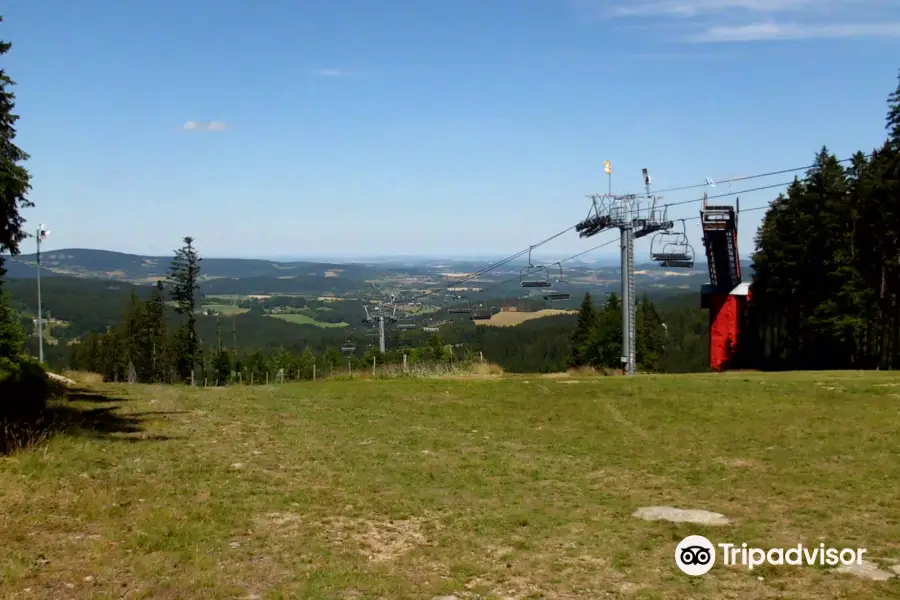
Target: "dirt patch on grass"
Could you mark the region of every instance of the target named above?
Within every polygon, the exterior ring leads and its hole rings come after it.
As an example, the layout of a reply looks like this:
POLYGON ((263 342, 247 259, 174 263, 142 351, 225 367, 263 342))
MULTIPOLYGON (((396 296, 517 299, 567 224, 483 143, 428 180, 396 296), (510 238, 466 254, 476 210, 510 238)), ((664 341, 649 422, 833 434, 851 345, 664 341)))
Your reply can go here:
POLYGON ((717 459, 717 462, 731 468, 742 469, 757 469, 763 466, 758 460, 739 458, 723 458, 725 457, 717 459))
POLYGON ((365 519, 352 519, 344 517, 337 517, 329 520, 328 524, 329 534, 333 542, 341 546, 350 543, 357 546, 360 552, 366 555, 369 560, 375 562, 383 562, 396 559, 417 547, 427 544, 427 539, 423 531, 424 519, 417 517, 404 520, 388 521, 376 521, 365 519))
POLYGON ((302 516, 296 513, 284 512, 271 512, 254 519, 255 527, 255 531, 266 534, 288 534, 298 529, 303 521, 302 516))

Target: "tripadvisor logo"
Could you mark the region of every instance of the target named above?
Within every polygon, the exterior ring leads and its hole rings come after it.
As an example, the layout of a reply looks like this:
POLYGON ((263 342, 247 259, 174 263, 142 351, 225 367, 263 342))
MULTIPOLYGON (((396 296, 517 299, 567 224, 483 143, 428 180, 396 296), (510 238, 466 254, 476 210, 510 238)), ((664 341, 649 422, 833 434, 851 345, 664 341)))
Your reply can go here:
POLYGON ((693 535, 685 538, 677 546, 675 552, 675 562, 681 571, 692 576, 698 576, 706 573, 715 565, 717 554, 720 554, 724 565, 729 566, 744 565, 749 570, 766 564, 777 566, 789 565, 793 566, 808 565, 832 566, 843 565, 861 565, 866 549, 854 548, 826 548, 824 544, 812 547, 806 547, 801 544, 788 548, 773 548, 766 550, 742 544, 722 543, 715 545, 703 536, 693 535))

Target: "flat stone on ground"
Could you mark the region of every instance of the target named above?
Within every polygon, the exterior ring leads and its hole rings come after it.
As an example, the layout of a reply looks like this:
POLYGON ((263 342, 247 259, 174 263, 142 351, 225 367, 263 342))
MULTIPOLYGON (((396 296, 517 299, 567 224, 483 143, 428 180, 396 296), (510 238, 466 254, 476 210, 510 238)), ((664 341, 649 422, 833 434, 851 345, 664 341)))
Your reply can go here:
POLYGON ((861 564, 843 565, 832 570, 832 572, 853 575, 862 578, 878 581, 886 581, 897 576, 893 573, 880 569, 876 564, 869 561, 863 560, 861 564))
POLYGON ((721 514, 699 509, 682 509, 664 506, 654 506, 652 507, 641 507, 631 515, 646 520, 664 520, 679 523, 690 523, 706 525, 723 526, 732 523, 728 518, 721 514))

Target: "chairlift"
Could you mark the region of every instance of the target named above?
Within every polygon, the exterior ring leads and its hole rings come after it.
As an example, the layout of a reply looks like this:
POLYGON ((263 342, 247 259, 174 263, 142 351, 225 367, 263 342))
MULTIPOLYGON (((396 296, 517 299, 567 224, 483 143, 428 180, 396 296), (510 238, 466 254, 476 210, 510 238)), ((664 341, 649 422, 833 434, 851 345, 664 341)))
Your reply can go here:
POLYGON ((350 341, 344 343, 341 347, 341 351, 348 354, 353 354, 356 350, 356 345, 350 341))
MULTIPOLYGON (((471 314, 472 310, 470 304, 466 300, 464 305, 452 306, 447 309, 449 314, 471 314)), ((457 297, 457 299, 462 299, 461 297, 457 297)))
POLYGON ((471 315, 471 320, 490 320, 495 313, 493 309, 496 307, 485 307, 482 305, 477 308, 472 310, 471 315))
POLYGON ((685 222, 682 218, 682 232, 664 232, 656 234, 651 241, 651 247, 650 258, 664 267, 681 268, 694 268, 694 251, 688 240, 685 222))
POLYGON ((544 266, 536 266, 532 264, 531 255, 533 246, 529 248, 528 257, 528 266, 522 269, 520 273, 520 283, 521 287, 530 288, 543 288, 551 286, 549 270, 544 266))
MULTIPOLYGON (((552 302, 555 301, 564 301, 570 299, 570 293, 550 290, 544 295, 544 299, 552 302)), ((564 279, 563 268, 562 270, 561 262, 554 263, 559 269, 559 273, 556 279, 556 284, 563 284, 567 283, 564 279)))
MULTIPOLYGON (((693 248, 689 245, 678 247, 674 252, 681 253, 678 257, 673 258, 669 258, 660 262, 660 266, 672 268, 694 268, 694 253, 693 248)), ((668 256, 674 256, 674 253, 669 253, 668 256)))

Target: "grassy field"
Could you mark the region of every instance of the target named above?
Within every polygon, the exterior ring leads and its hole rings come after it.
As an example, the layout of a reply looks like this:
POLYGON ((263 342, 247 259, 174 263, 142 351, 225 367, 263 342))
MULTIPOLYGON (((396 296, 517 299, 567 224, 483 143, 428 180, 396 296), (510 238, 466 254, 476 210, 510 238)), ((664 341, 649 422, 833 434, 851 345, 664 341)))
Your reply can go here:
POLYGON ((229 389, 102 385, 65 408, 88 411, 80 427, 0 462, 3 549, 0 596, 7 598, 186 598, 427 599, 452 594, 460 598, 647 599, 718 598, 747 599, 898 598, 900 580, 871 581, 808 566, 765 567, 754 570, 717 565, 703 577, 690 578, 676 569, 673 552, 678 541, 690 534, 766 548, 797 545, 868 548, 867 556, 885 565, 900 561, 900 514, 897 510, 900 376, 889 374, 734 374, 727 375, 587 378, 526 376, 487 380, 328 381, 229 389), (735 524, 723 527, 643 521, 630 516, 638 508, 654 504, 723 512, 735 524))
POLYGON ((213 303, 211 304, 206 304, 202 305, 202 310, 218 312, 221 316, 228 316, 244 314, 250 311, 249 309, 240 307, 232 304, 219 304, 213 303))
POLYGON ((545 309, 533 312, 515 311, 508 311, 500 312, 492 316, 490 320, 476 321, 476 324, 491 326, 514 326, 533 319, 562 314, 573 314, 578 311, 554 309, 545 309))
POLYGON ((347 322, 333 323, 318 321, 308 315, 300 313, 290 313, 286 314, 272 314, 268 316, 291 323, 302 325, 311 325, 324 328, 340 328, 348 326, 347 322))

